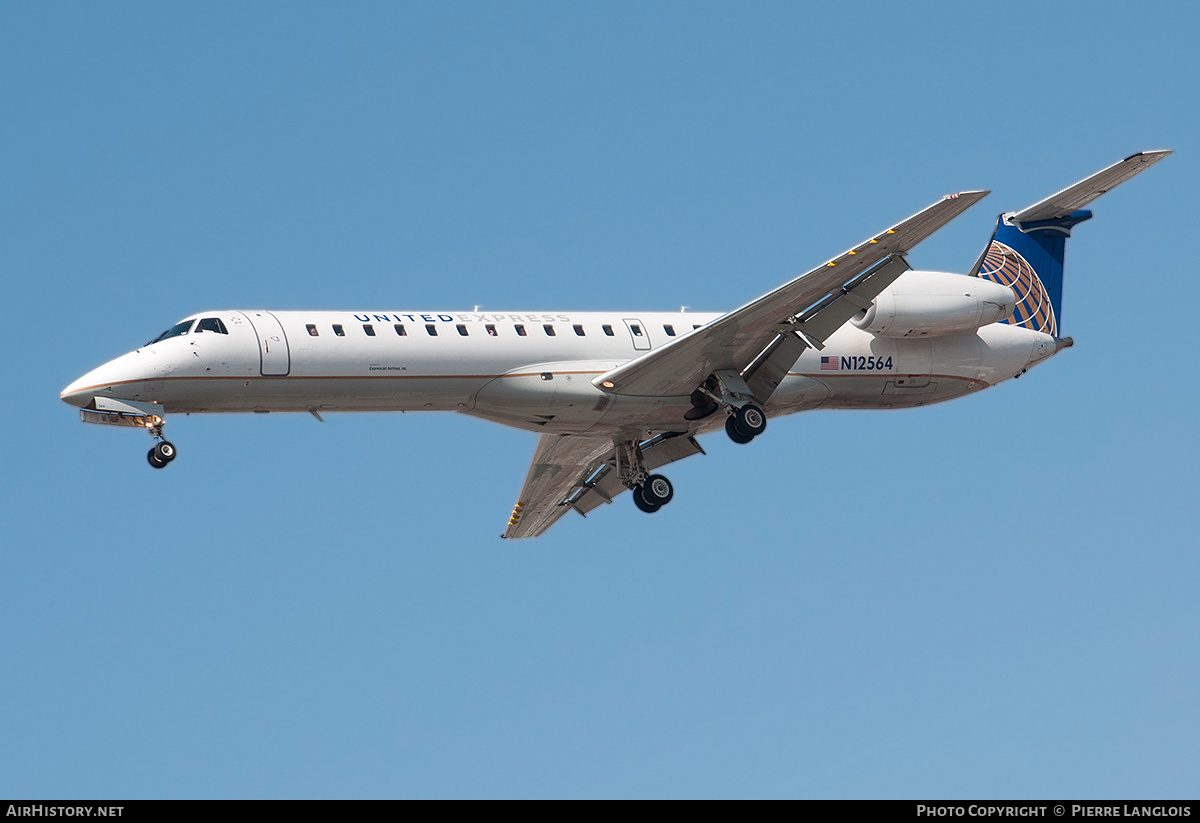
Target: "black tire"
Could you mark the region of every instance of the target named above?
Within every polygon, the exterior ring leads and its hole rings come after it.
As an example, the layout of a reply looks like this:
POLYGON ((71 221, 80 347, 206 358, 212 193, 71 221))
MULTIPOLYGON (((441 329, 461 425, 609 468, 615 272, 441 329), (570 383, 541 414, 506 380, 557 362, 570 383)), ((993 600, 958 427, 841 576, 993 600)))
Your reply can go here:
POLYGON ((753 439, 753 435, 744 435, 738 428, 734 416, 729 416, 726 420, 725 428, 728 435, 733 442, 740 444, 748 443, 753 439))
POLYGON ((641 486, 635 486, 631 491, 635 505, 642 511, 648 513, 653 513, 658 511, 661 506, 647 501, 643 496, 641 486))
POLYGON ((742 434, 754 437, 763 433, 766 429, 767 419, 762 409, 752 404, 747 404, 736 411, 733 418, 738 429, 742 434))
POLYGON ((652 475, 648 477, 640 488, 642 497, 647 503, 660 507, 665 505, 673 499, 673 487, 667 478, 661 475, 652 475))
POLYGON ((167 441, 160 441, 154 448, 159 460, 165 464, 171 462, 177 455, 177 451, 173 445, 167 441))
POLYGON ((157 446, 149 450, 147 457, 151 466, 157 469, 161 469, 166 466, 166 462, 160 459, 157 454, 157 446))

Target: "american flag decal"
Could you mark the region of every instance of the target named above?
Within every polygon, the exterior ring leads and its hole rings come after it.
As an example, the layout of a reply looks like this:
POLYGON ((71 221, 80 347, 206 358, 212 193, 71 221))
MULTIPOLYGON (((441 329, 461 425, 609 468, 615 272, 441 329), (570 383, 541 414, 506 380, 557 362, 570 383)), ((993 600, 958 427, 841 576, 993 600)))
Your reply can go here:
POLYGON ((820 359, 820 370, 838 370, 838 357, 834 356, 822 356, 820 359))

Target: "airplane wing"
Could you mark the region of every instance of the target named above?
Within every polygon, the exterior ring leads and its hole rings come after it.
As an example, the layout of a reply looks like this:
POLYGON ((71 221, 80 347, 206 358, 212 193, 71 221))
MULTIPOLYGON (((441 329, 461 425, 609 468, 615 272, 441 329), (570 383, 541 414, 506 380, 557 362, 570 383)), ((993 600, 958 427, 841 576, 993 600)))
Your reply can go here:
POLYGON ((1017 222, 1024 223, 1061 218, 1079 209, 1117 185, 1127 180, 1169 154, 1172 150, 1158 150, 1137 153, 1013 215, 1012 219, 1017 222))
POLYGON ((824 340, 869 303, 908 267, 902 256, 921 241, 987 195, 987 191, 969 191, 949 196, 804 275, 686 335, 595 378, 593 385, 612 394, 647 396, 675 396, 691 394, 711 373, 726 370, 741 372, 758 400, 764 403, 806 346, 822 349, 824 340))
MULTIPOLYGON (((503 538, 534 537, 540 535, 572 508, 583 515, 600 505, 609 502, 626 490, 616 469, 616 446, 610 437, 541 435, 526 481, 503 538)), ((663 434, 639 444, 644 466, 649 471, 683 458, 703 451, 693 437, 686 435, 663 434)))

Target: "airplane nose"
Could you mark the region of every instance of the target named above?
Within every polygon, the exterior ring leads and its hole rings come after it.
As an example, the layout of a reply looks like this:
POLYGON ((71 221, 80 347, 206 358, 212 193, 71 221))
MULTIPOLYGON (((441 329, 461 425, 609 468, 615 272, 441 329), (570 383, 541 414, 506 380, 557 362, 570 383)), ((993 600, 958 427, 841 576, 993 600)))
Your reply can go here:
POLYGON ((65 402, 71 405, 82 408, 90 401, 92 394, 80 390, 86 385, 82 377, 70 384, 60 392, 60 398, 65 402))
POLYGON ((139 361, 137 352, 132 352, 102 365, 77 379, 60 392, 60 398, 68 404, 82 408, 86 407, 97 394, 113 395, 115 390, 122 388, 127 384, 140 382, 144 377, 145 366, 139 361))

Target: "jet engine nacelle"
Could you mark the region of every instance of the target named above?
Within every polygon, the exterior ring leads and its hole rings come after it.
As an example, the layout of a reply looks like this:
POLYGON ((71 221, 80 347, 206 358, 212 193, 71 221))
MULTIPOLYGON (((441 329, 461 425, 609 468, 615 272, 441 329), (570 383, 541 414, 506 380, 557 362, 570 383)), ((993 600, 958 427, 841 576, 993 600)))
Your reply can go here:
POLYGON ((859 328, 878 335, 902 338, 930 336, 973 330, 1004 319, 1012 314, 1016 301, 1013 289, 985 279, 950 273, 912 270, 905 273, 876 297, 872 305, 851 320, 859 328))

